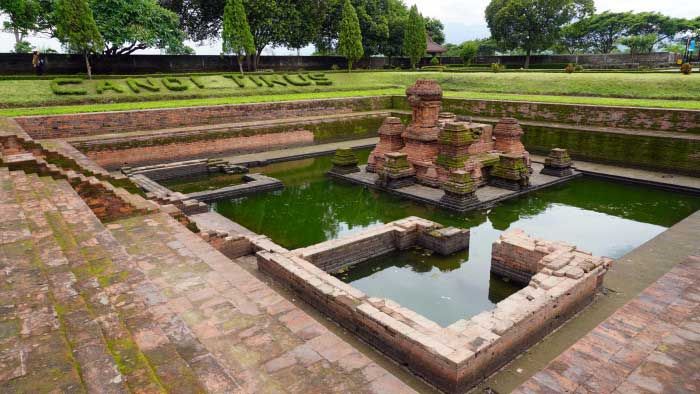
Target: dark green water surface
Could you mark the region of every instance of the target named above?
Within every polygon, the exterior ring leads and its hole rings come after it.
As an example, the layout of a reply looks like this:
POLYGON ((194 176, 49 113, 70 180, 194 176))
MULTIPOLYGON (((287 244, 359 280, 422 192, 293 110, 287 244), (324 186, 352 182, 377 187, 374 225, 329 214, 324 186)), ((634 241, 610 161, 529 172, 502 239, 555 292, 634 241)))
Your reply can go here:
MULTIPOLYGON (((536 237, 569 242, 595 254, 618 258, 654 237, 700 208, 700 198, 651 188, 589 178, 582 178, 504 203, 490 210, 459 214, 417 204, 358 186, 330 180, 323 175, 331 168, 330 157, 311 159, 275 164, 250 172, 261 172, 282 180, 286 186, 284 190, 233 200, 216 202, 211 206, 214 210, 256 232, 270 236, 276 242, 290 249, 304 247, 365 229, 371 226, 411 216, 418 216, 447 225, 471 229, 471 243, 469 251, 445 258, 435 256, 418 249, 387 255, 362 264, 338 275, 341 279, 372 296, 389 298, 443 325, 481 313, 519 289, 490 274, 490 258, 491 246, 501 232, 510 228, 519 228, 536 237)), ((360 158, 365 161, 369 151, 363 151, 360 158)))
POLYGON ((169 188, 170 190, 186 194, 218 189, 230 186, 233 186, 244 183, 244 174, 217 174, 193 176, 174 178, 166 180, 160 181, 161 184, 169 188))

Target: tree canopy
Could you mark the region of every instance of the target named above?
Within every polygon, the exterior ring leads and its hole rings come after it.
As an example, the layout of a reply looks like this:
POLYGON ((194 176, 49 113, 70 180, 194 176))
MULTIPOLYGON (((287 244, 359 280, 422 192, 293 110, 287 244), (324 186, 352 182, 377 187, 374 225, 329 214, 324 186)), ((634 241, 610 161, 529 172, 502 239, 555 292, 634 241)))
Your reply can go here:
POLYGON ((529 66, 530 56, 533 52, 550 48, 560 37, 562 27, 576 18, 580 18, 594 12, 593 0, 492 0, 486 10, 486 20, 493 37, 503 49, 522 49, 527 55, 525 67, 529 66))
POLYGON ((695 21, 678 18, 673 18, 657 13, 644 12, 640 13, 626 12, 605 12, 588 16, 565 27, 559 45, 570 53, 583 52, 611 53, 617 49, 619 45, 624 45, 630 48, 631 52, 637 53, 650 52, 654 50, 655 46, 664 41, 671 41, 677 34, 695 29, 695 21))
POLYGON ((233 53, 237 55, 240 72, 243 73, 242 59, 245 55, 255 53, 255 47, 254 40, 250 30, 242 0, 228 0, 224 10, 223 21, 222 44, 222 51, 228 54, 233 53))
POLYGON ((416 65, 426 53, 427 47, 427 32, 424 18, 420 14, 415 4, 410 10, 404 37, 404 54, 409 57, 412 68, 416 69, 416 65))
POLYGON ((41 12, 41 7, 38 0, 0 0, 0 12, 7 14, 8 20, 3 23, 3 29, 8 32, 14 35, 16 48, 22 43, 29 32, 37 29, 38 18, 41 12))
POLYGON ((186 52, 183 42, 186 37, 179 27, 179 17, 174 13, 162 7, 154 0, 91 0, 90 4, 98 29, 104 40, 105 46, 103 52, 108 55, 115 55, 130 54, 138 50, 149 48, 157 48, 166 50, 170 53, 179 53, 186 52))
POLYGON ((353 63, 362 58, 364 54, 364 50, 362 44, 362 34, 360 28, 358 17, 354 8, 349 0, 345 0, 342 16, 339 35, 338 53, 347 58, 348 64, 348 70, 351 71, 353 63))
POLYGON ((425 22, 427 34, 431 37, 434 42, 438 44, 444 44, 446 39, 444 31, 444 24, 439 20, 435 18, 426 18, 425 22))
POLYGON ((67 46, 71 51, 84 54, 88 76, 92 78, 91 68, 88 57, 90 53, 99 52, 103 44, 103 40, 95 21, 87 0, 57 0, 55 6, 55 19, 57 22, 55 35, 63 45, 67 46))

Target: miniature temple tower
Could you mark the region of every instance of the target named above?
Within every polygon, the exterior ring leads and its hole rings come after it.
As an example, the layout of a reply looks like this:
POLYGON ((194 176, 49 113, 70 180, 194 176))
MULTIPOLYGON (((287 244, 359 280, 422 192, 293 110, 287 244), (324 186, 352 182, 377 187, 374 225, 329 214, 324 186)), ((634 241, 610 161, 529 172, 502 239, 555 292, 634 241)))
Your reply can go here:
POLYGON ((391 152, 399 152, 404 146, 404 142, 401 136, 404 131, 404 126, 399 118, 395 117, 387 117, 379 130, 379 142, 368 158, 368 162, 366 172, 379 173, 383 167, 385 162, 385 158, 384 155, 391 152))
POLYGON ((415 84, 407 89, 408 101, 412 108, 412 120, 403 135, 405 146, 401 152, 408 154, 408 160, 415 170, 418 183, 435 187, 439 187, 438 174, 434 162, 438 153, 438 136, 440 132, 439 118, 441 107, 442 89, 436 81, 428 80, 418 80, 415 84))

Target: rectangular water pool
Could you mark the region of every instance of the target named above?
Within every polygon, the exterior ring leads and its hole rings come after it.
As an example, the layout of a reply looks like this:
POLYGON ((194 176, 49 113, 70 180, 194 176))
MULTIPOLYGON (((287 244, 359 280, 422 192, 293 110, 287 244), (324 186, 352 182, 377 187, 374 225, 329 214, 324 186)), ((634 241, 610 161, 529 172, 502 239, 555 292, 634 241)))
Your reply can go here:
MULTIPOLYGON (((538 238, 566 241, 596 255, 618 258, 664 231, 700 208, 699 197, 641 186, 586 177, 502 203, 493 209, 462 214, 456 214, 406 201, 358 186, 334 181, 323 175, 331 168, 330 156, 276 164, 256 170, 285 182, 285 190, 212 203, 212 209, 255 232, 267 235, 285 248, 296 249, 357 232, 372 226, 415 215, 445 225, 472 229, 469 252, 442 258, 417 249, 383 256, 361 264, 339 275, 341 279, 371 296, 389 298, 444 326, 492 308, 496 303, 517 291, 518 287, 490 274, 491 245, 506 229, 519 228, 538 238)), ((363 151, 360 158, 365 161, 369 151, 363 151)))

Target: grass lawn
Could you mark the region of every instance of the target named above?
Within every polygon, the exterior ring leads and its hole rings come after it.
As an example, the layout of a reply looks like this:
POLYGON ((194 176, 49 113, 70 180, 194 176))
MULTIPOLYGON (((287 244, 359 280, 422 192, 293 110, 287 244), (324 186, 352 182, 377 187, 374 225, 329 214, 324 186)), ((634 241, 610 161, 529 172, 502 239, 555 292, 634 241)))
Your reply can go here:
POLYGON ((700 74, 685 76, 675 73, 664 74, 590 73, 569 74, 561 73, 474 73, 364 72, 360 73, 330 73, 325 75, 334 83, 329 86, 291 86, 259 87, 246 79, 243 89, 231 80, 219 75, 201 76, 198 81, 207 87, 201 88, 185 77, 178 78, 188 89, 183 91, 170 91, 161 84, 159 77, 153 76, 160 91, 152 92, 142 89, 138 94, 130 90, 125 79, 109 80, 121 88, 122 92, 107 91, 97 94, 97 88, 102 81, 84 81, 81 86, 88 93, 84 95, 57 95, 52 92, 50 80, 0 80, 0 115, 10 116, 175 107, 338 97, 402 94, 405 88, 419 78, 437 79, 442 85, 447 97, 554 102, 581 104, 700 109, 700 74))

